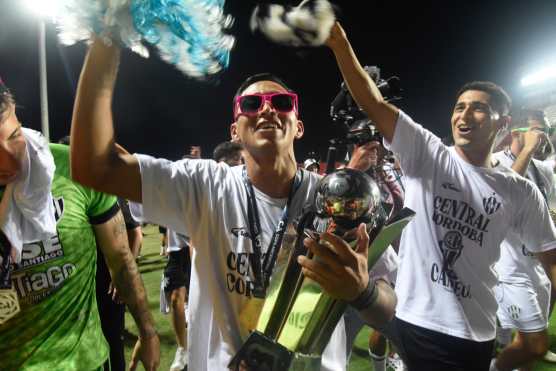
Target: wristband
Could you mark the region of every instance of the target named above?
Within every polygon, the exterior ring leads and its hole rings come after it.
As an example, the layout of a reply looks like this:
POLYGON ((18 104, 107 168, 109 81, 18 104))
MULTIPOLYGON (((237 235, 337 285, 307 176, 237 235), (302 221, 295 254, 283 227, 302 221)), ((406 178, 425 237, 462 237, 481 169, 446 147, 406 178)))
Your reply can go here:
POLYGON ((349 303, 353 307, 358 310, 363 310, 371 306, 376 300, 378 296, 378 291, 375 284, 374 280, 369 278, 368 284, 365 290, 362 291, 358 297, 349 303))

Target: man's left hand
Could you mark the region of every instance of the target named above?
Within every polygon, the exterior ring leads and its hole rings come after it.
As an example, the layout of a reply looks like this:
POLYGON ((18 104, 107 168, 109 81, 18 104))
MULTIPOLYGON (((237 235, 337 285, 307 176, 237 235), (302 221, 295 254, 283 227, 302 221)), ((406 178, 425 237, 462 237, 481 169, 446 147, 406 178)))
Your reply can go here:
POLYGON ((135 345, 129 367, 129 371, 133 371, 137 368, 139 360, 140 360, 146 371, 156 371, 160 362, 160 344, 158 335, 155 333, 150 336, 141 338, 143 337, 140 336, 135 345))
POLYGON ((353 301, 365 290, 369 281, 368 269, 367 265, 369 240, 365 225, 362 223, 357 230, 357 243, 354 251, 349 244, 340 237, 330 233, 323 233, 318 242, 308 237, 304 241, 304 245, 315 255, 312 259, 302 256, 298 256, 298 263, 302 266, 302 270, 305 276, 317 282, 327 294, 336 299, 347 301, 353 301))

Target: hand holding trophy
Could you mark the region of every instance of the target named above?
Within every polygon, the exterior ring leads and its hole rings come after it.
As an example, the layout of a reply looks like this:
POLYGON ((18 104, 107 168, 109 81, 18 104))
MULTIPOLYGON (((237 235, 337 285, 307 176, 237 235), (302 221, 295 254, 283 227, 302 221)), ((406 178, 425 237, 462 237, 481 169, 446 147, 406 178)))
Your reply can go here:
POLYGON ((370 281, 360 282, 356 273, 361 271, 352 264, 359 264, 362 242, 368 247, 367 232, 370 236, 370 247, 364 267, 372 267, 390 243, 398 236, 414 214, 411 210, 405 209, 387 220, 381 210, 378 186, 367 174, 356 170, 344 169, 325 176, 318 185, 312 209, 303 215, 295 227, 289 225, 280 250, 280 254, 287 254, 283 264, 277 263, 272 273, 267 293, 255 327, 228 367, 234 370, 319 370, 321 363, 321 356, 346 308, 362 292, 360 288, 370 281), (348 285, 356 290, 337 290, 337 283, 329 281, 342 279, 334 268, 334 259, 353 272, 352 283, 348 285), (313 279, 302 271, 307 271, 299 262, 306 266, 321 266, 314 271, 319 273, 313 279), (346 245, 352 250, 348 252, 344 249, 346 245))

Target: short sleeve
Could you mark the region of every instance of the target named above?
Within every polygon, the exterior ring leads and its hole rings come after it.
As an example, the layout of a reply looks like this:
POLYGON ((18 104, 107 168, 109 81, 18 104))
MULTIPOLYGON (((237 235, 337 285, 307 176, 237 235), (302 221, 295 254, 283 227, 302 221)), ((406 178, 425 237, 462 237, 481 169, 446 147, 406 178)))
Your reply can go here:
POLYGON ((117 200, 115 196, 92 190, 93 189, 86 189, 90 197, 90 202, 87 209, 87 213, 90 223, 94 225, 102 224, 106 222, 112 218, 120 209, 117 200))
POLYGON ((219 168, 216 162, 209 160, 196 160, 186 159, 174 162, 164 159, 157 159, 150 156, 135 154, 139 161, 142 181, 142 198, 144 219, 156 224, 165 226, 179 233, 188 234, 195 221, 200 221, 211 207, 213 194, 211 192, 218 176, 219 168))
POLYGON ((433 163, 437 158, 440 151, 446 148, 439 138, 432 133, 413 121, 407 114, 400 110, 393 138, 391 143, 384 141, 385 147, 393 152, 398 156, 404 175, 413 176, 418 175, 423 166, 433 163))
POLYGON ((529 197, 522 197, 521 209, 517 214, 513 224, 524 243, 530 251, 538 253, 556 248, 556 229, 550 216, 548 208, 540 191, 529 181, 526 182, 529 190, 529 197))

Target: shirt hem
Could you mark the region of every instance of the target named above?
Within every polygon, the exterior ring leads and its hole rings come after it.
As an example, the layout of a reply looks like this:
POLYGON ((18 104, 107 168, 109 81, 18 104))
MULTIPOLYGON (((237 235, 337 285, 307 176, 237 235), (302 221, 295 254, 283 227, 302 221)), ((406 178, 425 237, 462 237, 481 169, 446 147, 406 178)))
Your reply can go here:
POLYGON ((448 328, 426 321, 421 318, 411 315, 402 311, 396 311, 396 317, 408 323, 447 335, 467 340, 478 342, 485 342, 494 340, 496 335, 493 328, 492 335, 488 336, 482 337, 471 336, 468 332, 463 332, 455 330, 452 328, 448 328))

